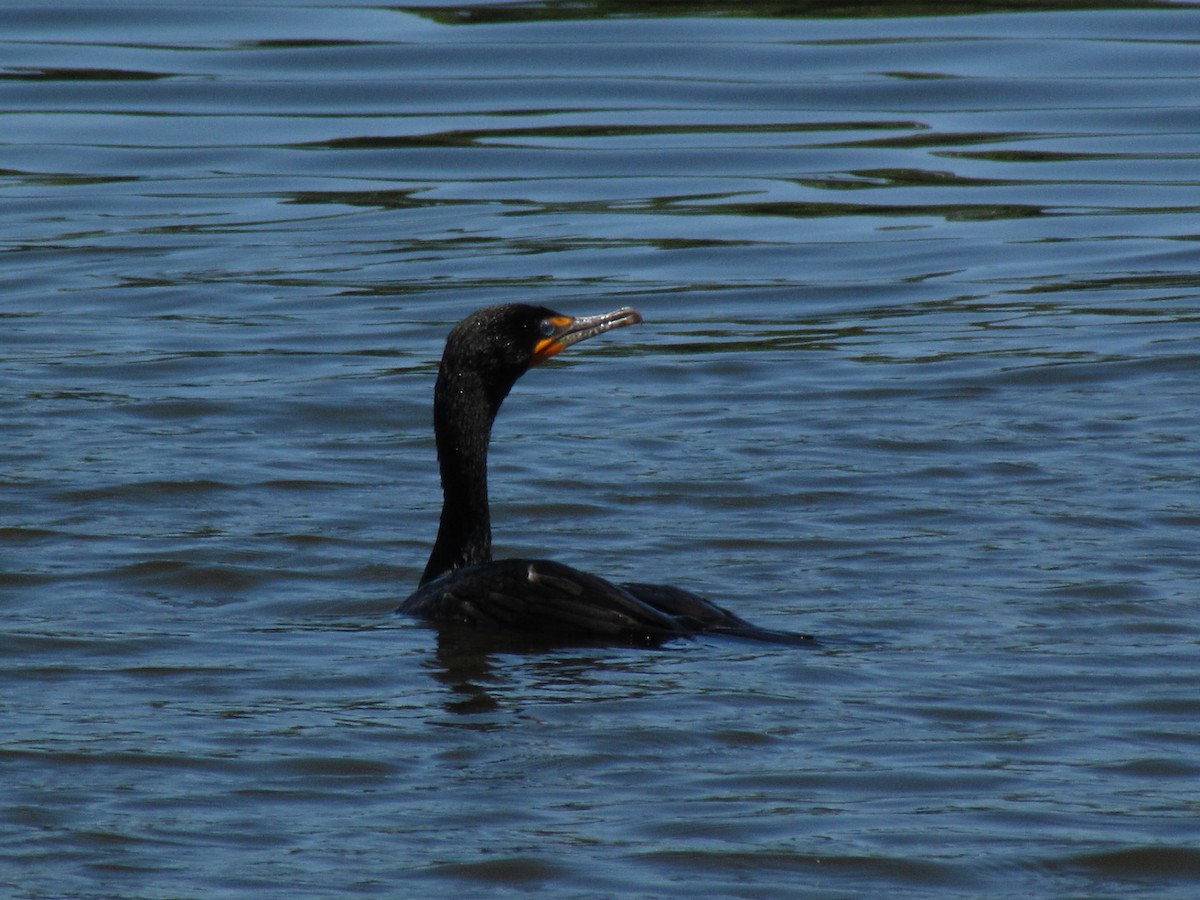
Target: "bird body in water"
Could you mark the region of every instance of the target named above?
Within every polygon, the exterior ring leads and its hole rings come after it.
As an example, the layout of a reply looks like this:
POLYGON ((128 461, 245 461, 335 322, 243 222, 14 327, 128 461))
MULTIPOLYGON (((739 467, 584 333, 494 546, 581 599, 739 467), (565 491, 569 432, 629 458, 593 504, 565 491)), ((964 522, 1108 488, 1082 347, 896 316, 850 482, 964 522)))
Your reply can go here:
POLYGON ((492 560, 487 477, 487 453, 494 417, 517 379, 529 369, 581 340, 642 321, 641 315, 629 306, 597 316, 570 317, 539 306, 510 304, 480 309, 454 327, 447 338, 434 393, 434 426, 444 499, 438 534, 418 588, 398 610, 446 626, 531 635, 556 640, 657 645, 672 638, 701 634, 717 634, 790 644, 815 644, 807 635, 758 628, 729 611, 687 591, 665 585, 630 583, 619 585, 554 561, 538 559, 492 560))

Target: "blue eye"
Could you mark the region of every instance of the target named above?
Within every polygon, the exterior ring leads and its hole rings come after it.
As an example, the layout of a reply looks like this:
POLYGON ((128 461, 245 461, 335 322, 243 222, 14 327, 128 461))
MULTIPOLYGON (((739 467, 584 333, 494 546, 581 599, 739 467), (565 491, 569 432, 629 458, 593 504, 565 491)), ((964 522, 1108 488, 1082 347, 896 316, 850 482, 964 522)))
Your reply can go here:
POLYGON ((539 325, 539 330, 542 336, 547 338, 553 336, 556 331, 556 326, 548 319, 546 320, 542 320, 539 325))

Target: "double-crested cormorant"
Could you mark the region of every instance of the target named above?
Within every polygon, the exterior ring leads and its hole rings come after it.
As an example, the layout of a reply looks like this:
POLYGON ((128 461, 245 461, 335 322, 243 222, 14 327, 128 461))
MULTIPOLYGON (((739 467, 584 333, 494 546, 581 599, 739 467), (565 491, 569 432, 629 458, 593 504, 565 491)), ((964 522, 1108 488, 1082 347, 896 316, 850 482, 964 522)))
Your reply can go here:
POLYGON ((434 392, 434 426, 444 499, 438 534, 418 589, 398 609, 441 625, 530 634, 553 640, 655 645, 677 636, 719 634, 785 643, 813 644, 810 636, 761 629, 695 594, 671 586, 634 583, 618 585, 559 563, 537 559, 492 560, 487 477, 487 453, 493 420, 514 383, 525 371, 580 341, 618 327, 641 323, 641 314, 629 307, 594 316, 574 318, 537 306, 509 304, 479 310, 455 326, 448 336, 434 392))

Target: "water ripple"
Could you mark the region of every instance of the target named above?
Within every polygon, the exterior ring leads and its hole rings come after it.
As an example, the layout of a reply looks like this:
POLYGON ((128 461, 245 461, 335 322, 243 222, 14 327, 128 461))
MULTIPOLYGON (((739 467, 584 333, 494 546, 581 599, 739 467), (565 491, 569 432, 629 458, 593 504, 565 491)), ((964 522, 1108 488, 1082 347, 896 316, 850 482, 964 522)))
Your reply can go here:
POLYGON ((0 358, 0 612, 4 865, 17 897, 288 895, 545 891, 557 894, 787 896, 1193 895, 1200 870, 1195 854, 1197 572, 1196 415, 1197 11, 1193 3, 885 4, 835 12, 757 3, 673 11, 608 1, 577 4, 233 6, 17 5, 3 11, 0 358), (678 641, 656 652, 453 640, 390 613, 419 576, 439 512, 429 395, 446 328, 476 306, 519 300, 579 313, 636 304, 645 325, 526 375, 496 425, 491 474, 496 547, 505 554, 548 555, 618 579, 673 582, 715 597, 764 625, 817 632, 825 648, 804 655, 719 640, 678 641))

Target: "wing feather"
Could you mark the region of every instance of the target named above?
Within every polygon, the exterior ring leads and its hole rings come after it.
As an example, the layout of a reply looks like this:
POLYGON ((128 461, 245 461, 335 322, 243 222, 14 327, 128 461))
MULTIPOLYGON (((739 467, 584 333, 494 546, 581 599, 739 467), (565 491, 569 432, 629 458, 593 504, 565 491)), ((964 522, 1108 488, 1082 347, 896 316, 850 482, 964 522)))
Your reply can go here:
POLYGON ((810 636, 758 628, 735 614, 695 594, 671 586, 636 583, 617 585, 598 577, 549 560, 510 559, 457 569, 421 587, 402 604, 399 611, 445 625, 459 625, 481 630, 505 630, 578 639, 594 639, 653 644, 675 637, 699 634, 718 634, 789 644, 816 644, 810 636))

